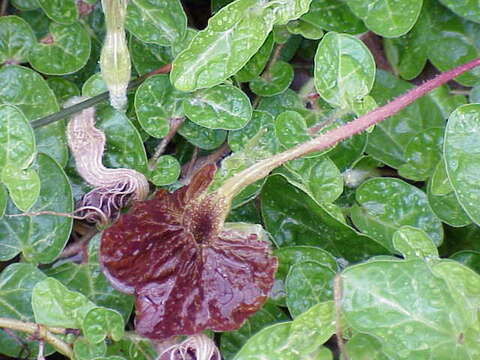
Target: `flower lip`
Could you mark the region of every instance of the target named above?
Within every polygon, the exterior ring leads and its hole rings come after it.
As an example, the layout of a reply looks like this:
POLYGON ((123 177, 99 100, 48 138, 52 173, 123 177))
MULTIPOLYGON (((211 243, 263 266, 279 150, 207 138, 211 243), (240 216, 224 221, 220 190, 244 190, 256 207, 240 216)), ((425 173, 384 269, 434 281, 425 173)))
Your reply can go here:
POLYGON ((190 184, 170 194, 163 190, 158 191, 154 199, 136 203, 130 212, 121 216, 118 221, 103 233, 100 251, 100 261, 104 274, 117 290, 136 295, 136 331, 149 338, 162 340, 177 335, 194 335, 206 329, 217 331, 233 330, 241 326, 245 319, 256 312, 266 300, 273 283, 277 265, 276 257, 271 256, 264 230, 259 225, 239 224, 223 224, 224 213, 229 208, 216 193, 207 194, 206 190, 213 178, 216 169, 214 165, 206 165, 194 176, 190 184))

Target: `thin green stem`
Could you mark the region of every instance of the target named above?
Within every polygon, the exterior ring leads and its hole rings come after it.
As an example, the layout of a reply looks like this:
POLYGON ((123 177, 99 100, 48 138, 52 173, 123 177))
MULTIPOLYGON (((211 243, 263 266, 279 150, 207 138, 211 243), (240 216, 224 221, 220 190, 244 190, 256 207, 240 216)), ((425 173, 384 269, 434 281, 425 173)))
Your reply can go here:
MULTIPOLYGON (((85 109, 93 106, 103 101, 108 100, 109 96, 109 92, 107 91, 81 102, 69 107, 63 109, 57 112, 39 119, 35 120, 30 123, 33 128, 38 128, 49 124, 66 118, 72 115, 85 109)), ((135 79, 130 82, 127 89, 130 90, 136 88, 148 78, 154 75, 158 74, 162 74, 170 72, 171 68, 171 64, 168 64, 162 67, 135 79)))
POLYGON ((467 71, 480 65, 480 58, 441 74, 434 78, 411 90, 388 103, 342 126, 332 130, 304 143, 300 144, 293 148, 277 154, 261 161, 235 175, 226 181, 216 192, 228 202, 231 202, 234 196, 247 186, 252 183, 267 176, 271 171, 287 162, 298 158, 310 153, 324 150, 352 136, 361 132, 395 114, 427 93, 467 71))
POLYGON ((23 332, 33 335, 39 339, 44 341, 48 343, 53 346, 56 350, 71 359, 73 359, 73 352, 71 346, 65 342, 52 334, 59 334, 66 335, 69 329, 53 327, 49 327, 35 323, 31 322, 24 322, 19 320, 7 318, 0 318, 0 328, 6 328, 23 332))

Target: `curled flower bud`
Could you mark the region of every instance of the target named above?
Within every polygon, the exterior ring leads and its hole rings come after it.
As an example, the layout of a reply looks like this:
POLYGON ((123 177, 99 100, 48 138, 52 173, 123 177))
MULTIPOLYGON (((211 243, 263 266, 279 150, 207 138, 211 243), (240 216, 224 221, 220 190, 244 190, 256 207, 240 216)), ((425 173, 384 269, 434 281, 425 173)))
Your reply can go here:
POLYGON ((100 261, 103 272, 117 290, 136 295, 136 311, 135 326, 138 333, 149 338, 163 340, 179 335, 195 335, 206 329, 217 331, 229 331, 239 328, 246 318, 254 314, 264 303, 273 284, 278 261, 270 253, 266 234, 259 225, 241 224, 223 224, 227 204, 221 196, 206 191, 212 180, 216 169, 214 165, 207 165, 196 174, 188 185, 171 194, 161 189, 153 199, 136 203, 129 213, 121 215, 118 221, 103 233, 100 250, 100 261))
POLYGON ((101 53, 100 62, 101 74, 109 90, 110 96, 110 102, 113 107, 117 109, 124 109, 127 102, 127 87, 130 80, 131 72, 131 66, 130 57, 125 34, 124 26, 126 14, 127 0, 102 0, 102 5, 105 16, 106 28, 106 35, 101 53))

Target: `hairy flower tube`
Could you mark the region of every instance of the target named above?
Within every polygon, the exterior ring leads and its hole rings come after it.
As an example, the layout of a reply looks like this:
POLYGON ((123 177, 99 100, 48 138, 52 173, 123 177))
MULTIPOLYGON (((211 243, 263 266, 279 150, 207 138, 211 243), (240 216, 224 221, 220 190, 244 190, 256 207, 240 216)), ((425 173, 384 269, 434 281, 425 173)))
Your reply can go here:
POLYGON ((104 273, 116 289, 136 296, 136 309, 135 328, 139 334, 154 339, 162 340, 179 335, 195 335, 207 329, 215 331, 229 331, 239 328, 247 317, 254 314, 266 300, 273 283, 278 261, 271 255, 265 232, 259 225, 224 223, 225 214, 228 209, 228 203, 216 193, 206 193, 216 171, 215 165, 206 165, 196 174, 188 185, 172 193, 160 189, 153 199, 136 203, 128 213, 121 216, 118 221, 103 233, 100 250, 100 262, 104 273))

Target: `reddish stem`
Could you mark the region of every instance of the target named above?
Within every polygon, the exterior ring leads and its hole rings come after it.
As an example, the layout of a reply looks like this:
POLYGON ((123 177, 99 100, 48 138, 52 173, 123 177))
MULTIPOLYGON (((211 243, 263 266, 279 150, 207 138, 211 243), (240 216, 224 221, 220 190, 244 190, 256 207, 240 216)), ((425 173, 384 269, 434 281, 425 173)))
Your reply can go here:
POLYGON ((324 150, 352 136, 361 132, 395 114, 430 91, 442 85, 469 70, 480 65, 480 57, 470 62, 459 66, 449 71, 443 73, 400 96, 388 103, 338 128, 334 129, 311 140, 259 162, 227 180, 217 191, 228 202, 232 200, 234 196, 247 186, 256 181, 267 176, 271 171, 289 161, 313 152, 324 150))

